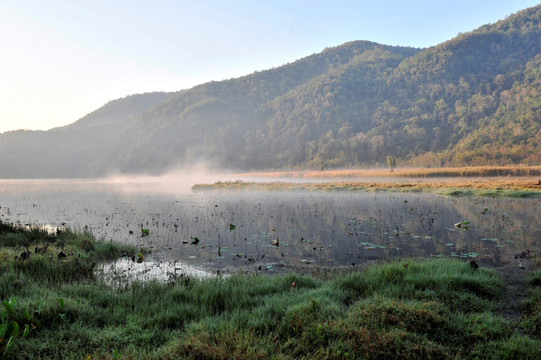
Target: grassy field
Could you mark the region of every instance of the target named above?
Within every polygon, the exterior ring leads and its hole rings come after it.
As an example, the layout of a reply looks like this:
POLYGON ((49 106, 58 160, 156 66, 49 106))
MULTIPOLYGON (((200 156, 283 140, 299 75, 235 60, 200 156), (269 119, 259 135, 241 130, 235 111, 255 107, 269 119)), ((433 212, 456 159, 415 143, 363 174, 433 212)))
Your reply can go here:
POLYGON ((349 169, 318 171, 288 171, 238 173, 237 176, 247 176, 271 178, 342 178, 388 177, 414 177, 418 178, 435 177, 541 177, 541 166, 479 166, 477 167, 454 167, 432 168, 401 168, 395 169, 391 172, 389 169, 349 169))
POLYGON ((64 232, 52 235, 36 229, 30 231, 0 223, 0 296, 2 300, 0 335, 0 357, 11 359, 329 359, 541 359, 541 274, 539 257, 530 259, 532 270, 519 270, 519 278, 483 268, 475 269, 468 263, 450 259, 398 261, 371 266, 356 271, 321 279, 298 274, 270 276, 238 275, 201 280, 181 277, 170 283, 140 282, 113 288, 94 278, 92 270, 97 262, 133 254, 136 250, 94 240, 91 236, 64 232))
POLYGON ((213 190, 252 190, 275 191, 300 190, 315 191, 366 191, 429 192, 447 195, 469 195, 499 197, 541 197, 541 166, 523 167, 484 167, 445 168, 429 169, 401 169, 391 172, 387 170, 366 170, 360 169, 346 170, 273 172, 258 172, 234 174, 228 176, 246 179, 254 178, 254 181, 233 181, 217 182, 213 184, 196 184, 192 189, 196 191, 213 190))
POLYGON ((383 181, 375 181, 307 182, 303 183, 295 182, 249 182, 239 181, 217 182, 213 184, 196 184, 191 188, 195 191, 222 190, 249 190, 272 191, 366 191, 370 192, 385 191, 410 192, 429 192, 446 195, 469 195, 499 197, 541 197, 541 186, 535 183, 530 179, 480 179, 474 180, 452 179, 442 179, 438 181, 399 181, 395 182, 383 181))

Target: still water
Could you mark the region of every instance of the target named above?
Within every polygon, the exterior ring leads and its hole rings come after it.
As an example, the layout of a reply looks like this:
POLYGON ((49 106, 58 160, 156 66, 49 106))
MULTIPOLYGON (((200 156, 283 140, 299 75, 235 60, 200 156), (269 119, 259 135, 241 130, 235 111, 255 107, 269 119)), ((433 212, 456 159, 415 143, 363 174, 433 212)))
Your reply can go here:
POLYGON ((473 257, 489 266, 509 262, 517 252, 541 246, 541 199, 500 199, 469 197, 452 197, 418 193, 404 193, 250 192, 227 192, 193 193, 184 188, 154 183, 77 180, 15 181, 0 181, 0 221, 53 229, 66 227, 76 231, 90 231, 96 238, 144 247, 152 251, 152 259, 214 269, 254 266, 269 269, 278 264, 292 265, 313 264, 324 266, 350 266, 381 258, 438 257, 473 257))

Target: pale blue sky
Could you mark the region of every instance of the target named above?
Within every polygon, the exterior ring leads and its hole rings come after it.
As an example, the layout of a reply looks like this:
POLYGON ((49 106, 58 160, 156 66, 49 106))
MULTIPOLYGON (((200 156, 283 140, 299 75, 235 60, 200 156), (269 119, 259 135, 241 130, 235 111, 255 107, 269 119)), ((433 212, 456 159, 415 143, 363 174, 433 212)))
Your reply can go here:
POLYGON ((223 80, 282 65, 300 58, 352 40, 369 40, 384 44, 420 47, 430 47, 487 23, 493 23, 525 8, 537 5, 539 1, 519 0, 412 0, 408 1, 386 0, 327 0, 222 0, 63 0, 0 0, 0 132, 17 129, 47 129, 72 123, 111 100, 137 93, 157 91, 176 91, 213 80, 223 80))

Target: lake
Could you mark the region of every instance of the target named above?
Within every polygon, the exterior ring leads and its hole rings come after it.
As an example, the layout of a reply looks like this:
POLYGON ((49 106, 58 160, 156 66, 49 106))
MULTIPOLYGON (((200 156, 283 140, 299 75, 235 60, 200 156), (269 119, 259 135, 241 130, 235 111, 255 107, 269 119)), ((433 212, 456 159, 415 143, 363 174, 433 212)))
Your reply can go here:
POLYGON ((146 180, 134 181, 125 178, 121 180, 0 180, 0 220, 27 226, 40 226, 53 231, 67 227, 77 232, 89 231, 98 239, 136 245, 152 250, 148 259, 181 264, 204 269, 229 269, 249 266, 271 271, 278 265, 295 266, 313 264, 328 267, 360 265, 368 261, 386 258, 437 257, 475 258, 479 263, 498 266, 513 259, 515 254, 525 249, 539 248, 541 244, 541 199, 453 197, 422 193, 252 192, 227 192, 191 193, 187 184, 146 180), (148 229, 148 235, 143 236, 143 229, 148 229))

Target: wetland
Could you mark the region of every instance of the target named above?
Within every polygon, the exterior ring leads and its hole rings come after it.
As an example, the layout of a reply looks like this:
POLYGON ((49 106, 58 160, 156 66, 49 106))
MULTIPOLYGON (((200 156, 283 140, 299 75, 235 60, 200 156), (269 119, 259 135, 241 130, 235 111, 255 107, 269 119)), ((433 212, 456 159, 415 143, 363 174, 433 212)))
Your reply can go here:
POLYGON ((311 191, 276 191, 260 190, 193 191, 181 182, 140 181, 122 180, 26 180, 0 181, 0 293, 2 304, 0 331, 0 357, 11 359, 57 358, 74 359, 245 359, 348 358, 537 359, 541 356, 540 325, 541 275, 539 197, 444 196, 430 192, 311 191), (328 276, 313 269, 335 269, 328 276))
POLYGON ((0 220, 28 227, 35 226, 53 231, 66 228, 76 232, 92 234, 97 239, 143 248, 151 253, 146 258, 163 263, 175 263, 215 271, 219 269, 231 271, 248 266, 272 271, 278 266, 293 267, 312 264, 324 267, 356 266, 374 260, 386 259, 443 257, 474 258, 487 265, 498 266, 506 263, 522 250, 539 248, 541 239, 540 198, 449 196, 423 192, 389 192, 261 191, 191 191, 181 183, 141 182, 93 180, 22 180, 0 182, 0 220))

